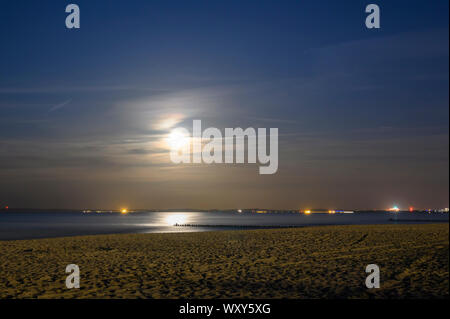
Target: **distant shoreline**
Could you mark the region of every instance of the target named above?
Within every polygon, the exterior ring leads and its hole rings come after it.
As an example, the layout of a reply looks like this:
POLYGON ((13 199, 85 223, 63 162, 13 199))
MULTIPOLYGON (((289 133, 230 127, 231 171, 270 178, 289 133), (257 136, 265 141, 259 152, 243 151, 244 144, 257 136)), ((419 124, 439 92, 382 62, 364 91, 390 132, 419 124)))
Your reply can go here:
MULTIPOLYGON (((153 212, 168 213, 174 213, 178 212, 193 213, 197 212, 208 213, 229 213, 252 214, 261 214, 257 212, 265 211, 262 214, 305 214, 302 210, 296 209, 273 209, 255 208, 253 209, 129 209, 129 213, 149 213, 153 212)), ((120 209, 62 209, 54 208, 48 209, 26 208, 8 208, 0 207, 0 213, 12 213, 16 212, 21 213, 77 213, 88 212, 93 214, 98 213, 120 213, 120 209)), ((335 212, 336 214, 340 214, 349 212, 356 213, 393 213, 392 211, 381 209, 356 209, 352 210, 348 209, 342 209, 335 212)), ((443 214, 449 214, 449 212, 437 209, 430 210, 420 209, 412 211, 412 213, 443 214)), ((323 209, 311 209, 311 214, 327 214, 329 210, 323 209)), ((401 210, 397 213, 411 213, 411 211, 401 210)))

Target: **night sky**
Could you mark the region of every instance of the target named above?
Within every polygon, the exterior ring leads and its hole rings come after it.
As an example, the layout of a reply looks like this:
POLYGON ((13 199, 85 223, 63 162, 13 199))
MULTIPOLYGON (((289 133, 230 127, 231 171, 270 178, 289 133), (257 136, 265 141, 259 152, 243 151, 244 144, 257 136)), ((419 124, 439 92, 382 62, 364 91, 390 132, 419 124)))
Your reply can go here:
POLYGON ((189 1, 10 1, 0 0, 0 206, 44 208, 236 208, 256 207, 301 209, 306 207, 362 209, 392 207, 442 208, 449 206, 449 15, 449 2, 445 0, 423 1, 189 1), (275 175, 258 175, 258 165, 191 164, 176 165, 171 162, 164 139, 174 127, 192 128, 192 119, 201 119, 204 127, 279 127, 279 169, 275 175), (375 3, 381 7, 381 29, 366 29, 365 5, 375 3), (70 3, 78 4, 81 11, 81 29, 65 28, 65 7, 70 3))

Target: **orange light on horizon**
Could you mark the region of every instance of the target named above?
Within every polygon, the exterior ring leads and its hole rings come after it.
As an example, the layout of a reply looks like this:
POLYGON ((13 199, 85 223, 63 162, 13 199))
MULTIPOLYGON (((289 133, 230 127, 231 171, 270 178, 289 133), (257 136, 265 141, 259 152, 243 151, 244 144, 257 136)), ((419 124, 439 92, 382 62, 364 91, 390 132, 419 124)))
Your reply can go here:
POLYGON ((334 210, 329 210, 328 213, 331 214, 335 214, 336 211, 334 210))
POLYGON ((124 208, 122 209, 121 210, 121 214, 127 214, 128 213, 128 209, 124 208))
POLYGON ((304 213, 307 214, 311 214, 311 210, 305 210, 304 213))
POLYGON ((414 211, 414 207, 412 206, 409 207, 409 212, 413 212, 414 211))

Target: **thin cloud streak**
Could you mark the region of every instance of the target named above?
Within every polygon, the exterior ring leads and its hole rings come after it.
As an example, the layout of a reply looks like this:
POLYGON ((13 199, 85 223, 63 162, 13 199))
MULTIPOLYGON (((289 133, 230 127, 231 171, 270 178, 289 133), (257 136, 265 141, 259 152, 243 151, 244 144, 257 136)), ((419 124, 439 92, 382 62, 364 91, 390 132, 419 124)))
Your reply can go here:
POLYGON ((49 112, 53 112, 60 109, 64 107, 73 101, 71 100, 73 99, 69 99, 65 101, 56 105, 55 105, 49 109, 49 112))

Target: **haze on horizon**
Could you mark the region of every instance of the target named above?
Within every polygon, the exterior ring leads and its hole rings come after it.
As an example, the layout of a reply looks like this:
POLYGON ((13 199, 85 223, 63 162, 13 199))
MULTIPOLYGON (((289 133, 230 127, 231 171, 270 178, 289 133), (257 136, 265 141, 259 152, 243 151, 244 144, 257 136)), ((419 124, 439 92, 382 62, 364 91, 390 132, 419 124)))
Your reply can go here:
POLYGON ((179 208, 239 208, 258 207, 281 209, 313 207, 374 208, 401 207, 436 208, 449 206, 449 82, 448 1, 375 1, 382 9, 382 29, 370 31, 364 27, 366 1, 261 1, 257 3, 238 1, 116 1, 112 2, 74 1, 81 8, 81 30, 67 30, 64 25, 66 3, 18 0, 0 4, 0 206, 46 208, 117 208, 121 207, 162 209, 179 208), (172 164, 165 140, 174 127, 184 127, 192 131, 192 119, 201 119, 204 127, 279 127, 279 169, 275 175, 259 175, 256 165, 172 164))

